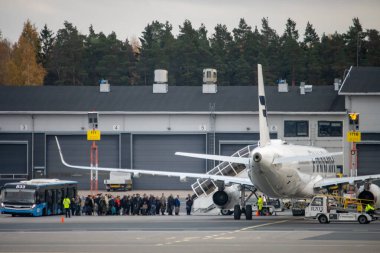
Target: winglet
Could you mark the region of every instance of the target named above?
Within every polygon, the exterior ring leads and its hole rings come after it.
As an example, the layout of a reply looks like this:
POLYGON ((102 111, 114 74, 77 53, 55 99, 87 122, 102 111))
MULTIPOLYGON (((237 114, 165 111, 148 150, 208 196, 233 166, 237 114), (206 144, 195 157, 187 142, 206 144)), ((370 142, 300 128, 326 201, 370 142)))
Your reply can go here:
POLYGON ((63 156, 59 142, 57 136, 55 136, 56 141, 60 156, 62 162, 65 166, 70 167, 72 166, 68 164, 67 164, 64 159, 63 156))
POLYGON ((268 128, 267 117, 266 102, 264 86, 262 69, 262 65, 258 63, 258 91, 259 111, 259 116, 260 136, 260 146, 262 147, 270 143, 269 126, 268 128))

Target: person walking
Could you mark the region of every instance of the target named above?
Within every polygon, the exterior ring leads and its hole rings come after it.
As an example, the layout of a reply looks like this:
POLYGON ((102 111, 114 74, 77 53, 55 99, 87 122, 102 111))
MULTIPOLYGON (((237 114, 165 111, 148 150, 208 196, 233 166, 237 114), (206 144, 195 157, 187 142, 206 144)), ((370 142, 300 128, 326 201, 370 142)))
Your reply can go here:
POLYGON ((67 217, 71 218, 71 216, 70 211, 71 213, 70 207, 71 201, 69 197, 67 195, 63 200, 63 205, 66 217, 67 219, 67 217))
POLYGON ((160 206, 161 214, 164 215, 165 215, 166 205, 166 198, 163 192, 162 195, 160 199, 160 206))
POLYGON ((180 204, 179 195, 177 195, 174 201, 175 213, 175 215, 179 215, 180 208, 180 204))
POLYGON ((263 207, 263 199, 260 194, 259 197, 257 201, 257 205, 260 217, 262 215, 263 215, 262 211, 263 207))
POLYGON ((193 203, 193 200, 191 196, 190 195, 189 193, 186 199, 186 210, 188 216, 189 214, 190 216, 192 207, 193 203))
POLYGON ((370 215, 372 216, 373 214, 374 216, 375 208, 369 203, 368 203, 365 208, 365 212, 370 215))
POLYGON ((167 209, 168 215, 173 215, 174 204, 175 204, 174 198, 172 194, 170 194, 167 200, 167 209))

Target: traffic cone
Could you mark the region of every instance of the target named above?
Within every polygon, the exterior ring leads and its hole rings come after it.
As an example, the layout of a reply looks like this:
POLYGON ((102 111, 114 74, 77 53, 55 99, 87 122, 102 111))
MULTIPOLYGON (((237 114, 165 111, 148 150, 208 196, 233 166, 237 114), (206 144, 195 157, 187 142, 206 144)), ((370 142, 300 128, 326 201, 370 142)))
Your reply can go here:
POLYGON ((64 216, 62 216, 61 219, 61 223, 64 223, 64 216))
POLYGON ((256 211, 256 216, 260 216, 259 213, 259 211, 256 211))

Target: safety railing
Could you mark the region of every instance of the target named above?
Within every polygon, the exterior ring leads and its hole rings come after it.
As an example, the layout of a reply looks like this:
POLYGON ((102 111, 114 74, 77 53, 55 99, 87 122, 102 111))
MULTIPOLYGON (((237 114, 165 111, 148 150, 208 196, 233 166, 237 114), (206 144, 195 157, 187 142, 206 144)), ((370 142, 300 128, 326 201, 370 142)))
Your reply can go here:
MULTIPOLYGON (((215 167, 206 173, 212 175, 232 176, 236 176, 246 169, 245 165, 227 162, 222 162, 215 167)), ((202 196, 202 195, 207 196, 213 192, 217 189, 217 187, 214 181, 209 179, 197 179, 197 181, 191 185, 192 188, 197 197, 202 196)), ((234 157, 248 157, 252 150, 258 146, 256 145, 249 145, 239 150, 232 155, 234 157)))

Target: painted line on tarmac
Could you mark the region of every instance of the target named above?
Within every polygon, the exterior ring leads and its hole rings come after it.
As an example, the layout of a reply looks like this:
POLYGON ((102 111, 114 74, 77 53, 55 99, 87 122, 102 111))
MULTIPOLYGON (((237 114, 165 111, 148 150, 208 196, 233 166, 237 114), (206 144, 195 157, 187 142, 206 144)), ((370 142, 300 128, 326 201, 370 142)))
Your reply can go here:
POLYGON ((251 229, 259 228, 260 227, 267 226, 275 224, 284 223, 288 221, 289 220, 282 220, 280 221, 274 222, 261 224, 259 225, 252 226, 243 228, 239 230, 238 229, 238 233, 240 231, 245 231, 251 229))
MULTIPOLYGON (((195 237, 185 237, 184 239, 170 242, 156 244, 155 246, 161 246, 177 244, 191 241, 198 238, 204 240, 231 240, 237 238, 233 236, 224 236, 227 234, 232 234, 245 231, 250 230, 261 227, 275 224, 284 223, 288 221, 289 220, 282 220, 280 221, 279 221, 268 223, 247 227, 241 229, 228 232, 223 232, 216 234, 204 236, 203 238, 195 237)), ((165 238, 168 239, 174 239, 177 237, 168 237, 170 238, 165 238)))

